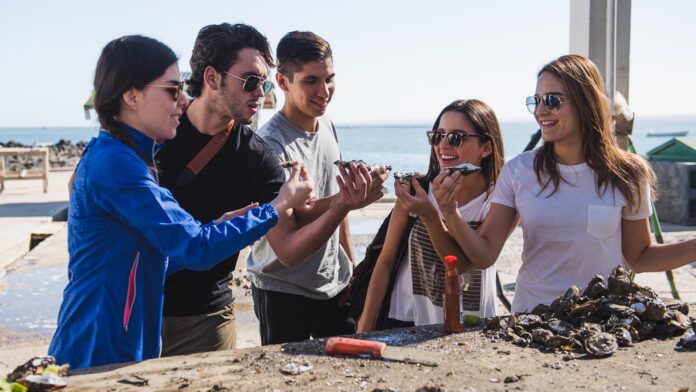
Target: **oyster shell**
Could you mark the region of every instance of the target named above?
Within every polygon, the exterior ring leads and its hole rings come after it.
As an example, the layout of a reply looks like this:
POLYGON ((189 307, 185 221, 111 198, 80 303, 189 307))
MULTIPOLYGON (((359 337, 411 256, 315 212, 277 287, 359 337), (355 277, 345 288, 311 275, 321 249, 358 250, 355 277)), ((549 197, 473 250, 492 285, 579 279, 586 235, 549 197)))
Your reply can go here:
POLYGON ((618 267, 613 270, 609 276, 608 281, 608 289, 609 293, 619 296, 625 296, 632 293, 638 292, 640 288, 638 285, 631 281, 631 279, 627 272, 621 267, 618 267))
POLYGON ((665 318, 661 321, 657 321, 654 332, 658 337, 670 337, 682 335, 691 325, 691 321, 688 316, 683 315, 681 312, 671 310, 666 312, 665 318))
POLYGON ((538 343, 544 345, 546 344, 547 340, 554 336, 553 332, 543 328, 536 328, 532 330, 532 338, 533 342, 538 343))
POLYGON ((616 339, 619 347, 624 347, 633 346, 633 338, 631 332, 626 328, 622 327, 618 327, 611 330, 610 332, 616 339))
POLYGON ((445 169, 448 171, 448 175, 451 175, 458 171, 464 176, 472 174, 481 170, 481 167, 472 164, 468 162, 464 162, 457 165, 448 167, 445 169))
POLYGON ((693 333, 693 332, 688 335, 680 339, 676 346, 678 348, 688 350, 695 350, 696 348, 696 333, 693 333))
POLYGON ((287 169, 292 167, 294 163, 295 162, 291 160, 287 160, 285 161, 281 161, 280 164, 281 167, 287 169))
POLYGON ((603 277, 599 275, 595 275, 590 281, 587 287, 584 291, 582 295, 586 297, 594 299, 599 298, 606 294, 608 290, 604 283, 603 277))
POLYGON ((409 172, 405 173, 401 172, 394 172, 394 180, 401 184, 406 184, 410 183, 411 178, 421 179, 423 176, 421 173, 417 172, 409 172))
MULTIPOLYGON (((344 169, 349 169, 351 163, 355 164, 356 166, 362 164, 364 164, 369 171, 373 171, 375 169, 379 167, 379 165, 377 165, 369 164, 362 160, 352 160, 348 161, 342 160, 336 160, 333 164, 346 168, 344 169)), ((392 171, 392 167, 388 165, 384 166, 388 171, 392 171)))
POLYGON ((552 303, 550 307, 552 312, 558 317, 562 317, 566 314, 568 310, 576 304, 580 298, 581 292, 579 288, 575 286, 571 286, 561 297, 555 299, 552 303))
POLYGON ((612 355, 617 350, 618 346, 617 340, 615 336, 609 333, 603 332, 598 333, 594 333, 585 339, 584 344, 585 351, 592 356, 600 357, 604 357, 612 355))

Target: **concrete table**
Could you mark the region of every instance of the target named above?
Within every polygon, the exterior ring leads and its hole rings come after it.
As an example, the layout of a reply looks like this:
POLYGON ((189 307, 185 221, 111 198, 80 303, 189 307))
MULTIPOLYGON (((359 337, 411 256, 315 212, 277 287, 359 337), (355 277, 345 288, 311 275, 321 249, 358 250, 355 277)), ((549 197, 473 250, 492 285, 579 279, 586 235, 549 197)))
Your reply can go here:
POLYGON ((47 194, 48 188, 49 158, 49 149, 46 147, 40 147, 36 148, 0 148, 0 191, 4 189, 4 181, 9 180, 42 179, 43 181, 43 192, 47 194), (16 157, 31 156, 36 156, 42 159, 43 163, 38 171, 33 169, 29 171, 22 170, 18 173, 8 173, 7 170, 5 161, 7 157, 16 157))

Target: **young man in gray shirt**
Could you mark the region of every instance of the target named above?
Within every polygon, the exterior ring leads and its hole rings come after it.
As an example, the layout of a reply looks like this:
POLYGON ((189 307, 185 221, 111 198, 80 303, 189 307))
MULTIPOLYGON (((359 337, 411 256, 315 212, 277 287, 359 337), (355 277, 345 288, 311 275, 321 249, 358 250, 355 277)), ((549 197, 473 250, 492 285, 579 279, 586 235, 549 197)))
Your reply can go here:
POLYGON ((297 160, 303 165, 312 180, 317 201, 305 211, 295 211, 295 219, 285 220, 304 229, 312 227, 315 234, 302 243, 293 243, 282 236, 282 229, 269 234, 254 245, 247 266, 253 286, 255 310, 259 319, 262 344, 275 344, 350 333, 354 332, 355 321, 348 315, 348 305, 340 301, 340 293, 346 288, 352 275, 353 260, 347 214, 351 210, 364 207, 382 197, 381 187, 388 173, 384 167, 370 173, 363 163, 346 169, 335 166, 334 161, 341 159, 335 128, 330 120, 323 116, 335 90, 332 53, 328 42, 314 33, 297 31, 286 34, 277 47, 278 69, 276 80, 285 97, 284 107, 258 132, 279 156, 281 160, 297 160))

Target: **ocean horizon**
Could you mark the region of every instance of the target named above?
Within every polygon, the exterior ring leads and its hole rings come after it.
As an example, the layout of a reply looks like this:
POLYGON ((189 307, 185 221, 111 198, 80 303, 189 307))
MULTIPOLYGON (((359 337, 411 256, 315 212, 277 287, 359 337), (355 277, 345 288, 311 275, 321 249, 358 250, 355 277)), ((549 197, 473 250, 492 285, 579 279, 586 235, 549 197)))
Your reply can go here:
MULTIPOLYGON (((433 125, 424 122, 417 123, 347 124, 337 123, 336 126, 343 156, 345 160, 360 159, 371 164, 392 165, 393 171, 408 172, 416 171, 427 172, 430 149, 424 133, 433 125)), ((657 116, 635 117, 632 139, 639 154, 644 155, 650 150, 671 139, 671 137, 648 137, 649 132, 687 131, 689 136, 696 136, 696 115, 674 115, 670 116, 657 116)), ((97 124, 90 127, 8 127, 0 128, 0 142, 13 141, 27 145, 42 145, 55 143, 62 139, 73 142, 86 141, 97 134, 97 124)), ((528 120, 504 120, 500 122, 504 145, 506 161, 521 153, 538 127, 531 116, 528 120)), ((270 116, 265 113, 263 120, 267 120, 270 116)))

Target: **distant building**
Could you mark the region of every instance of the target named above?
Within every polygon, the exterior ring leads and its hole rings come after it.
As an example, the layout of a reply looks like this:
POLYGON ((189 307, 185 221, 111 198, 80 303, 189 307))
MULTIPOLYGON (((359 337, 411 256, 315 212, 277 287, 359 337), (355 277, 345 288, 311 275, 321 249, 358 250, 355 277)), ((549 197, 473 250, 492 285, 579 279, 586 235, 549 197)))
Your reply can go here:
POLYGON ((691 226, 696 225, 696 137, 676 137, 657 147, 648 152, 647 156, 658 178, 658 199, 655 204, 658 215, 661 221, 674 224, 691 226))

